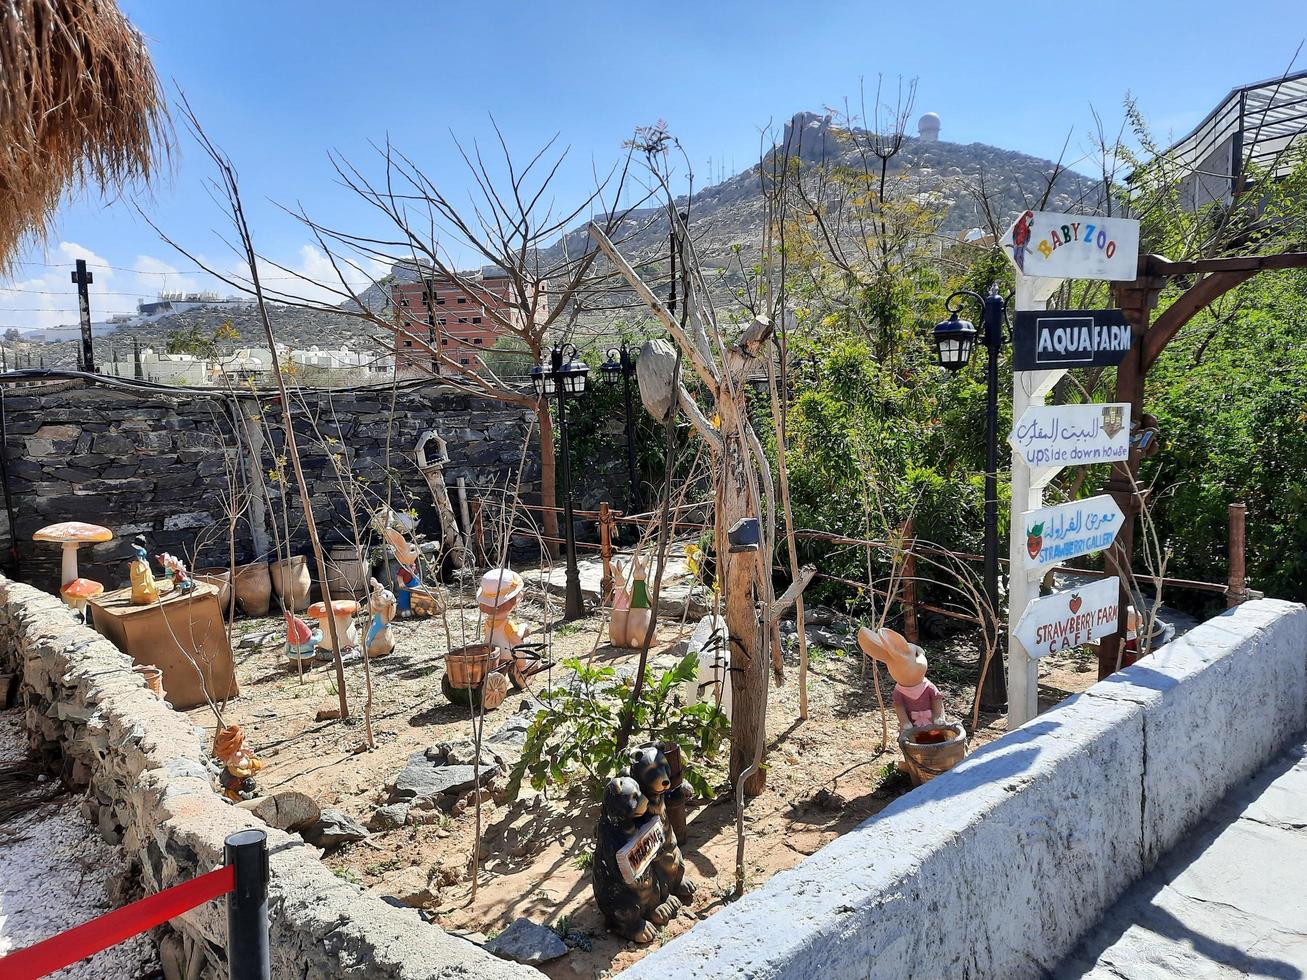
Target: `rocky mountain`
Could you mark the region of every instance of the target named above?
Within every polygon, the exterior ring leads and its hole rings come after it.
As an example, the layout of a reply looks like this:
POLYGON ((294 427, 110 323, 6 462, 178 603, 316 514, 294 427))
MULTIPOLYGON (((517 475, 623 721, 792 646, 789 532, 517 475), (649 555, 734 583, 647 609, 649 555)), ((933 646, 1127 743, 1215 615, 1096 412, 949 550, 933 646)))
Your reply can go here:
MULTIPOLYGON (((1056 166, 1051 161, 981 143, 961 144, 921 137, 908 137, 890 167, 897 193, 911 194, 940 206, 943 213, 940 235, 961 239, 970 229, 986 225, 980 200, 982 187, 992 212, 1006 221, 1028 206, 1036 206, 1056 166)), ((747 258, 756 255, 761 237, 764 209, 760 174, 772 172, 771 158, 696 194, 691 202, 680 198, 678 208, 688 211, 696 249, 708 265, 726 266, 738 248, 747 258)), ((253 309, 201 309, 168 316, 96 341, 97 357, 108 358, 112 346, 130 345, 132 336, 151 346, 161 346, 170 332, 194 330, 209 335, 229 319, 242 339, 232 344, 262 345, 263 329, 253 309)), ((376 332, 375 325, 348 315, 344 305, 340 314, 273 305, 271 318, 279 340, 294 346, 365 346, 376 332)), ((805 167, 858 164, 854 143, 834 126, 829 116, 801 111, 790 120, 772 154, 785 153, 805 167)), ((653 206, 628 214, 618 235, 623 253, 635 262, 666 266, 668 230, 666 211, 653 206)), ((1058 175, 1045 207, 1049 210, 1093 210, 1097 191, 1094 180, 1066 169, 1058 175)), ((386 307, 391 280, 416 281, 418 273, 410 261, 395 263, 389 275, 360 294, 363 304, 374 311, 386 307)), ((573 256, 585 247, 585 225, 579 225, 542 257, 546 262, 559 260, 565 246, 573 256)), ((44 355, 48 366, 75 363, 75 344, 45 344, 44 355)), ((601 329, 620 312, 595 316, 595 327, 601 329)))

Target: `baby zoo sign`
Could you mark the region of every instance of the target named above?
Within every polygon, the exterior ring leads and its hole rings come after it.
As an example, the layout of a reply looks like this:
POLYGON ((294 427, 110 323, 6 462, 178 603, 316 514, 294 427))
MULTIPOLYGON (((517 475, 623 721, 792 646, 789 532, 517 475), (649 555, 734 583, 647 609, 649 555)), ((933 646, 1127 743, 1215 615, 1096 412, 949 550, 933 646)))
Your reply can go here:
POLYGON ((1004 238, 1005 251, 1021 275, 1052 278, 1129 281, 1136 279, 1139 244, 1139 221, 1135 219, 1113 218, 1038 211, 1026 211, 1018 216, 1004 238))
POLYGON ((1080 646, 1118 632, 1119 578, 1114 576, 1096 581, 1079 588, 1066 590, 1036 599, 1028 605, 1017 626, 1015 635, 1032 659, 1037 659, 1048 654, 1080 646))

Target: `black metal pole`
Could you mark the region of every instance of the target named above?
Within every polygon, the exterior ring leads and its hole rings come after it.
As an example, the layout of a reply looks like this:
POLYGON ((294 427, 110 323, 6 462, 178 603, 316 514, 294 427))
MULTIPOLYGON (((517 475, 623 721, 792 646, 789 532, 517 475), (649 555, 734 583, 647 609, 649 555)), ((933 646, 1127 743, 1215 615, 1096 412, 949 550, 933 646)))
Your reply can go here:
POLYGON ((984 526, 984 554, 983 573, 986 598, 992 617, 991 627, 996 643, 995 654, 981 691, 980 702, 983 710, 1002 710, 1008 700, 1004 664, 1005 636, 1000 634, 998 608, 998 555, 999 551, 997 470, 998 466, 998 361, 1003 340, 1004 300, 993 290, 984 303, 984 342, 987 349, 986 377, 987 381, 984 526))
POLYGON ((637 470, 635 444, 635 420, 631 390, 631 377, 634 371, 627 348, 624 343, 620 350, 620 362, 623 380, 625 408, 625 431, 628 477, 628 495, 627 504, 629 513, 639 513, 641 509, 641 499, 640 486, 637 470))
POLYGON ((558 402, 560 441, 560 451, 562 458, 562 489, 564 513, 564 530, 566 570, 564 621, 571 621, 584 617, 585 612, 579 577, 576 553, 570 465, 570 454, 566 416, 566 394, 561 370, 562 354, 560 349, 556 348, 553 352, 550 380, 554 384, 558 402))
POLYGON ((85 260, 77 259, 75 270, 72 274, 72 282, 78 286, 79 309, 81 332, 81 344, 80 369, 89 373, 95 373, 96 369, 94 359, 92 340, 88 285, 93 281, 93 274, 88 271, 85 260))
POLYGON ((227 909, 228 925, 227 959, 230 980, 270 980, 270 955, 267 898, 269 872, 266 832, 250 828, 225 838, 225 859, 227 864, 235 869, 235 887, 228 895, 227 909))

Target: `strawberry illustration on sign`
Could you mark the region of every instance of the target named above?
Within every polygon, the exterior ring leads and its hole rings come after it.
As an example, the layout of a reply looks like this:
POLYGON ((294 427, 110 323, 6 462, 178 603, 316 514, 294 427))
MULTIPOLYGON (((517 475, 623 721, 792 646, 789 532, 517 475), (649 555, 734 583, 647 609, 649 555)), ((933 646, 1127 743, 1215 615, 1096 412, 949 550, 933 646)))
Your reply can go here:
POLYGON ((1038 558, 1040 552, 1043 546, 1044 522, 1034 524, 1027 529, 1027 549, 1029 554, 1032 559, 1038 558))
POLYGON ((1077 593, 1071 595, 1069 602, 1069 607, 1072 614, 1077 614, 1082 606, 1082 597, 1077 593))

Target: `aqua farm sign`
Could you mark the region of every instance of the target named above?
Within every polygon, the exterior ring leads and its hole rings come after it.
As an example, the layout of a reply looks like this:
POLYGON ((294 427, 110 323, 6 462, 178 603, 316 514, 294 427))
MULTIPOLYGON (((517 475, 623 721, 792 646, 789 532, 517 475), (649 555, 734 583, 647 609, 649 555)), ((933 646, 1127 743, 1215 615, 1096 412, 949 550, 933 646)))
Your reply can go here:
POLYGON ((1026 536, 1025 567, 1032 570, 1040 569, 1104 550, 1111 546, 1124 522, 1123 514, 1112 496, 1104 494, 1090 498, 1026 512, 1022 515, 1026 536))
POLYGON ((1119 365, 1132 347, 1133 332, 1120 309, 1070 311, 1017 311, 1013 333, 1013 368, 1018 371, 1028 371, 1080 367, 1102 367, 1119 365))
POLYGON ((1036 659, 1045 655, 1087 644, 1097 639, 1115 634, 1118 630, 1120 578, 1112 576, 1078 588, 1054 593, 1034 600, 1028 605, 1015 630, 1015 635, 1031 658, 1036 659))
POLYGON ((1029 467, 1061 467, 1125 461, 1129 457, 1130 445, 1131 407, 1129 403, 1093 403, 1076 405, 1031 406, 1016 420, 1008 442, 1029 467))
POLYGON ((1025 211, 1017 218, 1004 238, 1005 251, 1021 275, 1050 278, 1130 281, 1136 279, 1139 244, 1139 221, 1134 219, 1111 218, 1050 212, 1025 211))

